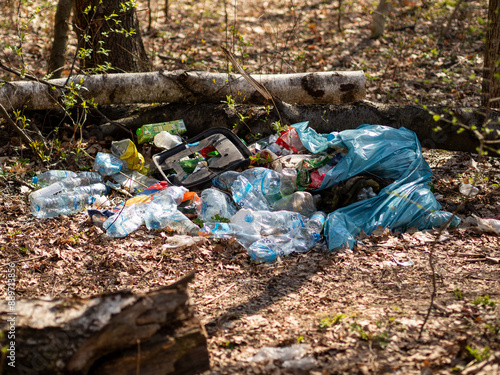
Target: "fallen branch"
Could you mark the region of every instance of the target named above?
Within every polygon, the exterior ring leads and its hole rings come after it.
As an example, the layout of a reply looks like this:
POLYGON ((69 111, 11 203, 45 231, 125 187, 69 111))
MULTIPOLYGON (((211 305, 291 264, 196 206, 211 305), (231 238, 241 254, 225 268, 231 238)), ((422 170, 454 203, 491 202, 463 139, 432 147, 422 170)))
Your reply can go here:
MULTIPOLYGON (((0 303, 1 329, 7 333, 14 325, 15 329, 14 358, 9 358, 9 349, 2 368, 4 372, 9 368, 8 363, 14 361, 16 371, 25 373, 52 374, 135 374, 138 370, 142 374, 190 374, 201 373, 210 367, 205 332, 188 301, 187 284, 193 278, 192 273, 176 283, 148 293, 138 295, 125 291, 88 298, 73 297, 64 299, 49 300, 33 299, 16 301, 14 315, 8 302, 0 303)), ((10 347, 5 334, 0 340, 2 347, 10 347)))

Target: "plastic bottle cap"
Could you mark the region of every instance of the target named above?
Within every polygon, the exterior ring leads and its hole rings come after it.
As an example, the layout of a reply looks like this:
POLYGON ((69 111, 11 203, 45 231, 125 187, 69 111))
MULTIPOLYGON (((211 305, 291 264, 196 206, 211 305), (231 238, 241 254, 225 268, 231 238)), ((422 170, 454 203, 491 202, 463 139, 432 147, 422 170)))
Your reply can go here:
POLYGON ((38 180, 38 177, 37 176, 33 176, 31 180, 33 184, 37 184, 38 180))
POLYGON ((168 186, 168 182, 166 181, 160 181, 160 185, 164 186, 168 186))
POLYGON ((253 222, 254 218, 253 215, 247 214, 244 219, 246 223, 247 222, 249 223, 253 222))

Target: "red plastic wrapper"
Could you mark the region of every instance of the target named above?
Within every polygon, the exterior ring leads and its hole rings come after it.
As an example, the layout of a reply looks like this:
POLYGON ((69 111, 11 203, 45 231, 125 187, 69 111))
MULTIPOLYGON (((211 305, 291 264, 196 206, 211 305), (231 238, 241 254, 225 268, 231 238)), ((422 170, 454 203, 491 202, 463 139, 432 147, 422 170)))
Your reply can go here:
POLYGON ((295 153, 306 150, 302 143, 300 139, 299 135, 296 129, 292 127, 288 127, 286 130, 282 131, 280 136, 275 143, 286 149, 290 150, 295 153))

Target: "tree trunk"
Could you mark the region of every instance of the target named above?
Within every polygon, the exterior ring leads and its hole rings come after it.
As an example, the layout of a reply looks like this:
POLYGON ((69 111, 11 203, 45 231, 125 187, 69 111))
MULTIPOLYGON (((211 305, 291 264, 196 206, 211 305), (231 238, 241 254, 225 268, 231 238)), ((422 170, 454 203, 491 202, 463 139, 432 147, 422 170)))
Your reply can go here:
MULTIPOLYGON (((218 103, 228 100, 228 96, 237 103, 263 104, 264 100, 262 96, 245 80, 240 75, 220 73, 175 71, 169 72, 136 73, 107 75, 75 76, 69 81, 79 85, 81 79, 86 90, 81 90, 81 95, 87 99, 93 98, 98 105, 143 103, 204 102, 218 103)), ((327 72, 279 75, 252 75, 252 77, 265 86, 269 92, 287 103, 317 104, 341 104, 363 99, 365 95, 365 78, 362 70, 353 72, 327 72)), ((26 109, 52 109, 58 106, 56 100, 61 98, 62 91, 53 90, 41 83, 34 81, 14 81, 0 87, 0 103, 7 109, 21 108, 26 105, 26 109)), ((66 83, 66 79, 49 80, 50 84, 62 86, 66 83)))
POLYGON ((482 104, 486 107, 500 108, 500 0, 489 0, 489 7, 485 51, 483 75, 483 87, 482 104))
POLYGON ((59 0, 58 3, 54 23, 54 39, 49 59, 48 74, 52 74, 52 78, 60 78, 62 74, 62 71, 66 61, 66 50, 68 39, 68 34, 69 28, 68 23, 73 5, 73 0, 59 0))
POLYGON ((16 315, 12 315, 11 310, 6 302, 0 305, 1 327, 4 332, 15 331, 15 338, 9 339, 8 334, 1 339, 3 348, 6 344, 9 349, 3 363, 3 370, 7 373, 67 374, 193 374, 208 370, 209 362, 205 332, 190 307, 186 290, 188 281, 192 279, 193 273, 174 284, 143 295, 135 295, 129 292, 114 293, 91 298, 81 298, 75 297, 57 300, 18 300, 15 304, 16 315), (9 358, 11 349, 15 355, 9 358), (15 368, 9 365, 14 360, 15 368))
MULTIPOLYGON (((363 124, 377 124, 390 126, 396 128, 404 127, 416 133, 423 147, 434 149, 475 152, 479 144, 477 139, 471 132, 457 133, 459 126, 453 126, 443 121, 434 122, 433 113, 441 114, 450 121, 449 107, 429 107, 428 110, 415 105, 386 105, 363 101, 342 105, 305 105, 287 106, 281 116, 291 124, 309 120, 310 127, 321 133, 353 129, 363 124), (438 125, 442 130, 433 131, 438 125)), ((270 114, 265 106, 236 105, 233 109, 223 104, 195 104, 173 104, 158 106, 148 109, 142 109, 119 122, 133 131, 144 124, 160 122, 183 118, 187 128, 187 137, 192 137, 209 128, 221 127, 241 129, 237 134, 250 142, 256 139, 251 135, 261 134, 265 135, 272 134, 271 123, 279 119, 273 110, 270 114), (242 117, 247 117, 244 124, 240 121, 242 117)), ((470 126, 475 125, 479 130, 485 121, 483 110, 470 108, 456 108, 452 110, 459 122, 470 126)), ((107 123, 94 130, 98 136, 109 135, 117 136, 130 136, 115 125, 107 123)), ((500 111, 491 111, 490 117, 497 125, 490 128, 497 130, 490 133, 491 138, 498 137, 500 111)), ((121 116, 109 114, 110 119, 116 120, 121 116)), ((108 114, 106 108, 100 109, 108 114)))
POLYGON ((380 0, 379 4, 377 8, 373 13, 373 19, 371 29, 371 38, 377 38, 383 35, 385 31, 386 18, 392 4, 392 0, 380 0))
POLYGON ((143 44, 135 7, 126 4, 132 3, 119 0, 109 0, 105 1, 95 0, 75 0, 75 21, 80 50, 80 69, 89 71, 93 69, 104 70, 108 72, 142 72, 150 70, 150 63, 143 44), (106 64, 110 64, 110 69, 105 68, 106 64))

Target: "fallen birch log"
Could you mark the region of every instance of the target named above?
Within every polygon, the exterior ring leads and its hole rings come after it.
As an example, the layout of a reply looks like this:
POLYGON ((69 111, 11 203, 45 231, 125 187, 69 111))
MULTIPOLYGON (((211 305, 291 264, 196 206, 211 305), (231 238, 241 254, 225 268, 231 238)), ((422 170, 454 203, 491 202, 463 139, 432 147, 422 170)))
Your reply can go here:
POLYGON ((135 295, 129 292, 114 293, 91 298, 70 298, 54 300, 23 300, 15 302, 15 315, 6 303, 0 304, 0 315, 2 319, 2 330, 8 333, 14 329, 15 338, 10 339, 7 333, 2 340, 2 347, 11 345, 3 362, 3 373, 74 374, 193 374, 209 369, 209 361, 205 332, 189 305, 186 287, 193 273, 174 284, 143 295, 135 295))
MULTIPOLYGON (((143 103, 198 103, 202 102, 219 103, 229 96, 237 103, 254 104, 263 104, 263 98, 241 75, 221 73, 174 71, 167 72, 131 73, 83 76, 75 76, 70 79, 51 79, 46 84, 35 81, 12 81, 0 86, 0 102, 7 110, 23 108, 30 110, 43 110, 56 108, 64 98, 64 94, 72 94, 66 87, 80 85, 84 88, 77 90, 84 99, 91 99, 99 105, 143 103)), ((317 104, 342 104, 356 101, 365 98, 365 77, 363 71, 353 71, 349 72, 327 72, 288 74, 252 75, 253 78, 266 87, 269 92, 286 103, 317 104)))

